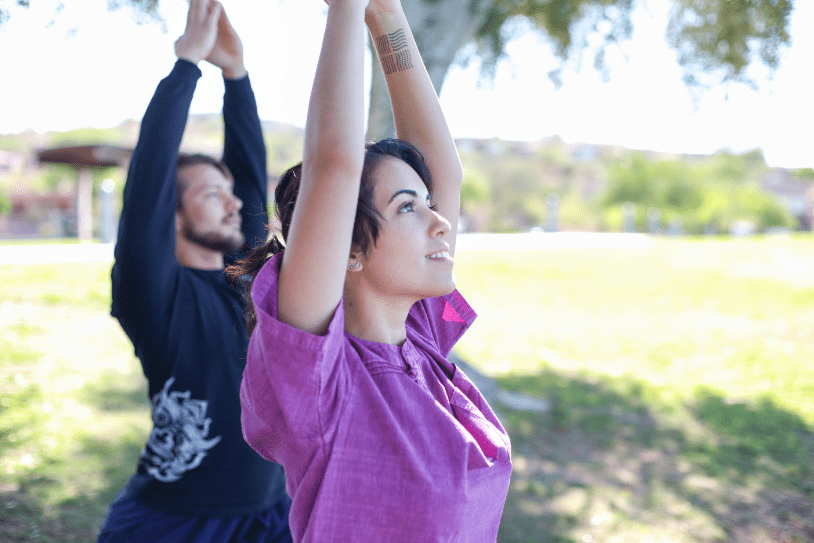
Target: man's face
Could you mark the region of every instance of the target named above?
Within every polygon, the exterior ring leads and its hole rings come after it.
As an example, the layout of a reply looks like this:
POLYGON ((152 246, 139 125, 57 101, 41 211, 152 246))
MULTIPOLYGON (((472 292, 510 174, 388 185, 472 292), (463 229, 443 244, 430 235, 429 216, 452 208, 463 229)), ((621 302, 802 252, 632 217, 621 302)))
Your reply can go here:
POLYGON ((246 242, 241 230, 241 216, 239 212, 242 207, 242 201, 234 195, 232 182, 219 170, 210 164, 197 164, 183 168, 181 174, 186 182, 186 188, 181 197, 181 205, 177 213, 177 225, 182 236, 191 242, 211 250, 226 253, 240 249, 246 242))

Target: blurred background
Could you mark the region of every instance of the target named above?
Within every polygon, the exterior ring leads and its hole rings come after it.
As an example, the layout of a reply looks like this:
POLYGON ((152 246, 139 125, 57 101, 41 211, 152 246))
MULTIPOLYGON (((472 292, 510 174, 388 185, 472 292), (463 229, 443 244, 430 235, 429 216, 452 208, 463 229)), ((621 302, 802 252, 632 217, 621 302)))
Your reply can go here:
MULTIPOLYGON (((500 542, 687 541, 814 541, 814 370, 810 366, 814 287, 812 88, 814 84, 814 2, 804 0, 402 0, 460 151, 465 171, 456 277, 480 318, 455 350, 499 412, 512 437, 515 469, 499 538, 500 542)), ((92 541, 108 503, 129 477, 149 427, 149 405, 140 366, 119 326, 109 317, 112 248, 127 165, 143 113, 157 85, 174 64, 173 43, 185 28, 185 0, 0 0, 0 105, 0 509, 0 541, 92 541)), ((324 25, 325 5, 317 0, 221 0, 243 42, 267 145, 270 188, 280 173, 300 159, 306 108, 324 25)), ((204 63, 182 148, 218 155, 222 148, 222 83, 218 70, 204 63)), ((376 66, 368 57, 369 137, 389 136, 393 130, 376 66)))

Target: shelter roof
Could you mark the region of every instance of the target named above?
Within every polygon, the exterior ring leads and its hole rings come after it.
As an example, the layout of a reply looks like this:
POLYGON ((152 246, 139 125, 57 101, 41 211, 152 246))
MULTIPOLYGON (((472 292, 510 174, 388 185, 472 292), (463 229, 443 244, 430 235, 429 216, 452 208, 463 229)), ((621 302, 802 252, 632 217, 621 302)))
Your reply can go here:
POLYGON ((132 153, 132 149, 108 145, 85 145, 56 148, 43 150, 37 153, 38 158, 41 163, 55 163, 72 165, 78 167, 102 167, 125 166, 132 153))

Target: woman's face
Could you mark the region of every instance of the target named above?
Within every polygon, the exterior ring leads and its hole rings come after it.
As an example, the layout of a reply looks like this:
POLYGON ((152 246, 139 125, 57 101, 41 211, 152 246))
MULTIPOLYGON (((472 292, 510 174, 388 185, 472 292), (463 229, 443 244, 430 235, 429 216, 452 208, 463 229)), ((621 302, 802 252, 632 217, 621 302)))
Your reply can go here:
POLYGON ((450 230, 450 223, 432 209, 428 191, 418 174, 405 162, 393 157, 384 157, 373 172, 375 184, 373 202, 382 217, 377 241, 363 258, 365 279, 372 288, 384 295, 416 300, 428 297, 442 296, 453 291, 456 285, 453 273, 453 260, 448 252, 449 247, 445 239, 450 230))

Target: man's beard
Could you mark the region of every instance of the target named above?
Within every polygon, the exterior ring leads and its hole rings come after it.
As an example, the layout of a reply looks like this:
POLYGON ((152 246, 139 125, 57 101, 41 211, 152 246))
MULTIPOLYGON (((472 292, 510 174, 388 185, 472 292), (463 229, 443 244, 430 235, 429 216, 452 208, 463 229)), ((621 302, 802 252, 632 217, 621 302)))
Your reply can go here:
POLYGON ((228 253, 239 250, 244 246, 245 238, 240 231, 231 236, 224 236, 214 232, 202 233, 196 232, 190 221, 184 221, 182 232, 183 237, 191 242, 207 249, 223 253, 228 253))

